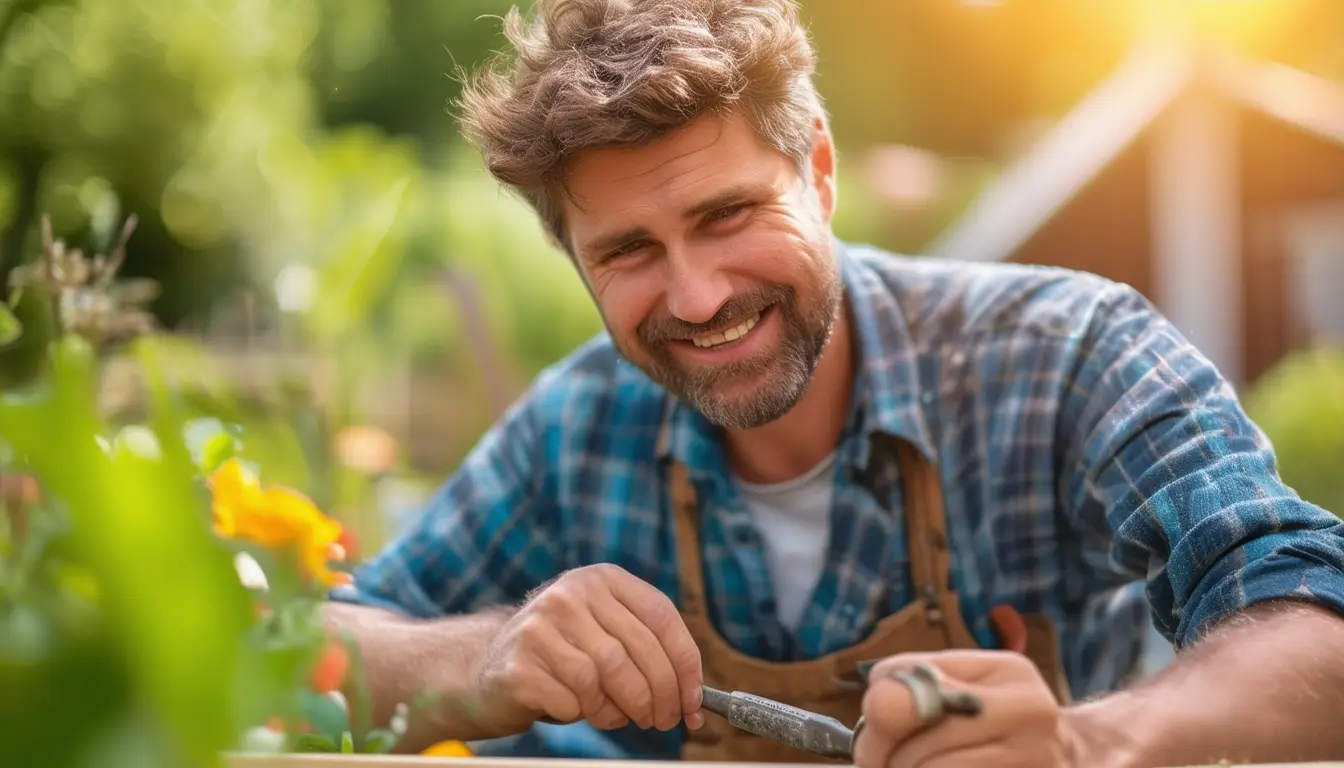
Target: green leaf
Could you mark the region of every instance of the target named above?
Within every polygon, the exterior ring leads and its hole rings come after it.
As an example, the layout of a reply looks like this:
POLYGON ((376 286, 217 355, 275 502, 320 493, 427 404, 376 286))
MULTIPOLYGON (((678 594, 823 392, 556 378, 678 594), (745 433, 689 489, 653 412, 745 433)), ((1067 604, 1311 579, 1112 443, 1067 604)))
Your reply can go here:
POLYGON ((302 711, 306 719, 312 724, 313 728, 334 740, 340 737, 340 734, 350 729, 349 717, 344 708, 327 696, 305 690, 300 693, 302 711))
POLYGON ((37 606, 20 602, 11 606, 7 614, 0 613, 0 659, 9 664, 32 665, 47 658, 51 654, 56 638, 56 627, 52 627, 52 618, 38 610, 37 606))
POLYGON ((0 303, 0 347, 8 346, 16 341, 21 337, 23 328, 22 324, 6 304, 0 303))
POLYGON ((402 246, 397 237, 396 226, 414 179, 409 174, 396 179, 344 232, 340 232, 331 259, 323 276, 323 285, 317 302, 311 310, 310 321, 317 332, 324 338, 333 338, 341 335, 344 329, 364 323, 377 298, 387 288, 402 259, 402 246))
POLYGON ((235 425, 227 425, 216 418, 192 419, 184 428, 184 438, 196 464, 203 473, 211 473, 228 459, 238 454, 241 448, 239 437, 241 429, 235 425))
POLYGON ((210 439, 203 448, 199 460, 201 471, 207 473, 213 472, 224 463, 235 455, 237 444, 232 436, 224 433, 219 433, 210 439))
POLYGON ((312 733, 300 733, 295 736, 291 749, 295 752, 306 753, 335 753, 340 749, 334 740, 324 734, 312 733))
POLYGON ((398 739, 397 735, 386 729, 376 729, 366 734, 363 752, 369 754, 387 754, 397 745, 398 739))
POLYGON ((0 399, 0 438, 9 443, 62 505, 72 524, 71 549, 101 587, 101 604, 109 623, 102 642, 119 653, 116 664, 127 676, 135 700, 144 704, 150 717, 162 723, 183 751, 184 763, 212 765, 242 730, 235 718, 234 679, 250 617, 250 599, 238 580, 228 553, 210 533, 194 481, 195 470, 185 449, 175 407, 151 364, 146 372, 153 409, 153 428, 159 449, 155 457, 127 450, 108 457, 94 438, 107 431, 98 415, 94 350, 77 338, 64 338, 51 346, 48 389, 34 397, 0 399))
POLYGON ((351 697, 350 706, 357 720, 354 727, 361 734, 370 732, 373 728, 372 717, 372 703, 365 677, 365 669, 359 645, 351 632, 347 631, 342 634, 341 640, 348 651, 350 662, 348 677, 351 683, 349 688, 351 697))
POLYGON ((352 754, 355 752, 352 735, 348 730, 342 734, 341 741, 341 753, 346 754, 352 754))

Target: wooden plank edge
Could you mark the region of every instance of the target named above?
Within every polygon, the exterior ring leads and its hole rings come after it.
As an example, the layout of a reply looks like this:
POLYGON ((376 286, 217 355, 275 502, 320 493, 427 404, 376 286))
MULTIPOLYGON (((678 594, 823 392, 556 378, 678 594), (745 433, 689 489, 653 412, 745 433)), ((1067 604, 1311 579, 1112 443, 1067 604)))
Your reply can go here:
MULTIPOLYGON (((536 758, 473 757, 458 758, 415 756, 304 754, 289 754, 277 755, 225 753, 224 768, 405 768, 410 765, 431 768, 438 766, 471 766, 475 768, 520 768, 524 766, 543 766, 547 768, 668 768, 684 764, 678 761, 536 758)), ((817 768, 815 763, 777 763, 703 762, 693 764, 700 768, 817 768)), ((1238 768, 1344 768, 1344 762, 1316 762, 1289 764, 1237 764, 1238 768)), ((1171 768, 1226 768, 1229 764, 1203 766, 1184 766, 1171 768)))

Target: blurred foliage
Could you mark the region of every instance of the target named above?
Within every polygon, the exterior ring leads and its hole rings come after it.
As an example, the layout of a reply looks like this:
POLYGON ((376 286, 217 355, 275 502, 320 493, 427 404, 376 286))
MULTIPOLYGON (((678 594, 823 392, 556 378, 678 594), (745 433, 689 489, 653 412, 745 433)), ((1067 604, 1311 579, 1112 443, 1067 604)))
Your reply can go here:
MULTIPOLYGON (((56 331, 39 375, 24 387, 0 391, 0 691, 0 738, 7 761, 44 767, 217 765, 224 750, 382 753, 394 748, 414 711, 431 700, 404 702, 386 725, 372 722, 357 649, 349 638, 328 639, 318 611, 329 587, 351 579, 341 568, 354 539, 300 491, 259 482, 256 458, 284 457, 286 428, 252 430, 249 423, 229 421, 228 389, 188 406, 191 393, 166 373, 164 346, 151 337, 135 339, 109 359, 110 345, 150 330, 117 301, 141 283, 116 279, 129 222, 112 254, 87 257, 45 232, 40 257, 12 273, 15 286, 51 305, 56 331), (103 385, 110 359, 132 363, 147 397, 120 424, 106 418, 103 385), (352 708, 340 688, 347 683, 356 703, 352 708)), ((10 343, 23 330, 11 322, 10 343)))
POLYGON ((213 540, 201 515, 202 497, 192 481, 196 470, 183 443, 180 417, 160 391, 151 426, 159 450, 149 452, 123 440, 105 452, 94 438, 108 434, 96 411, 96 359, 92 347, 76 336, 53 345, 48 387, 0 399, 0 440, 13 452, 3 471, 29 473, 42 481, 45 503, 26 511, 26 535, 4 537, 0 664, 0 742, 16 765, 64 766, 97 763, 108 766, 206 764, 236 737, 245 707, 232 690, 234 677, 246 664, 242 640, 250 620, 250 606, 225 549, 213 540))
POLYGON ((1283 480, 1307 500, 1344 518, 1344 428, 1344 349, 1319 348, 1300 351, 1286 357, 1258 381, 1246 397, 1247 411, 1273 441, 1283 480))
MULTIPOLYGON (((282 0, 244 4, 228 0, 0 0, 0 276, 40 249, 40 211, 50 211, 54 232, 95 251, 112 247, 116 222, 133 213, 140 221, 121 273, 152 278, 164 288, 151 307, 161 325, 211 349, 218 382, 191 386, 202 412, 219 408, 260 436, 248 449, 271 452, 269 470, 342 514, 368 504, 380 479, 349 471, 332 455, 331 440, 349 426, 382 425, 406 442, 393 473, 441 477, 536 371, 602 328, 586 290, 565 257, 550 247, 528 208, 496 186, 458 136, 451 108, 461 73, 503 45, 499 18, 514 0, 441 0, 437 2, 282 0), (257 381, 269 376, 274 387, 259 394, 257 381)), ((931 3, 801 0, 820 56, 818 85, 832 113, 842 158, 837 235, 914 253, 946 227, 1002 168, 1040 119, 1060 116, 1118 63, 1138 38, 1166 26, 1225 43, 1236 50, 1344 80, 1344 4, 1329 0, 1190 0, 1177 4, 1156 0, 953 0, 931 3), (903 163, 887 164, 890 149, 918 150, 903 163)), ((19 341, 0 350, 0 386, 27 382, 40 371, 53 320, 43 304, 28 296, 0 324, 25 328, 19 341)))
MULTIPOLYGON (((502 44, 498 16, 515 3, 505 0, 331 3, 303 0, 240 4, 226 0, 124 0, 8 0, 0 5, 0 260, 0 271, 37 242, 36 210, 50 210, 58 233, 85 235, 101 248, 112 235, 105 224, 132 210, 143 219, 126 274, 152 276, 166 287, 154 308, 167 327, 208 325, 221 302, 245 286, 264 296, 284 264, 307 259, 337 201, 359 202, 332 185, 405 181, 408 188, 434 189, 431 208, 458 204, 440 195, 458 188, 482 190, 480 164, 462 153, 449 106, 458 93, 457 68, 473 66, 502 44), (436 184, 430 178, 465 176, 469 181, 436 184)), ((848 197, 842 235, 875 234, 882 245, 913 252, 948 223, 1003 160, 1006 138, 1024 121, 1061 114, 1113 67, 1161 7, 1169 24, 1183 24, 1244 51, 1336 77, 1344 75, 1339 30, 1344 29, 1344 6, 1331 0, 1246 0, 1230 10, 1225 2, 1194 0, 1180 4, 1110 0, 1083 4, 1068 0, 922 3, 804 2, 803 9, 820 51, 820 80, 842 147, 856 151, 878 144, 910 144, 969 161, 935 204, 906 210, 860 203, 863 182, 848 197)), ((408 239, 439 263, 455 263, 467 245, 440 231, 408 239)), ((395 273, 406 284, 414 302, 430 305, 418 280, 395 273)))
POLYGON ((246 265, 233 258, 235 248, 251 236, 251 228, 268 226, 284 192, 269 179, 257 159, 268 146, 306 131, 312 124, 312 98, 301 64, 319 22, 313 3, 144 0, 110 3, 93 0, 29 0, 0 6, 0 113, 0 163, 6 170, 9 203, 0 214, 6 233, 1 251, 8 265, 35 242, 37 209, 50 211, 58 233, 87 229, 95 239, 110 236, 105 223, 120 217, 119 205, 142 213, 143 224, 128 264, 128 274, 150 273, 171 287, 156 308, 170 323, 187 315, 221 287, 244 278, 246 265))

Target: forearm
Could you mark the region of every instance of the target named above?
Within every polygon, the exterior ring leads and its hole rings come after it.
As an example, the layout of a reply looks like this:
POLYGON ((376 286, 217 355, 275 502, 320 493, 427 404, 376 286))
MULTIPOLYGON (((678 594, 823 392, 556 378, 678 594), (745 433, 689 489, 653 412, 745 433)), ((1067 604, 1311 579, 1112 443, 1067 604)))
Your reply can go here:
POLYGON ((1323 609, 1288 603, 1277 606, 1259 606, 1228 622, 1179 655, 1170 668, 1134 688, 1069 708, 1063 719, 1076 751, 1073 765, 1103 768, 1206 765, 1220 762, 1298 762, 1339 758, 1344 752, 1344 731, 1337 722, 1344 700, 1344 619, 1323 609))
MULTIPOLYGON (((438 697, 433 706, 410 714, 407 732, 398 743, 397 752, 414 752, 443 739, 471 740, 506 735, 486 730, 485 725, 472 718, 472 705, 479 700, 475 672, 492 637, 513 612, 503 608, 471 615, 432 620, 408 619, 376 608, 333 602, 323 605, 326 627, 333 635, 348 634, 357 642, 363 665, 363 679, 375 723, 387 724, 399 703, 412 704, 417 697, 427 693, 438 697)), ((352 708, 359 706, 347 681, 346 694, 352 708)))

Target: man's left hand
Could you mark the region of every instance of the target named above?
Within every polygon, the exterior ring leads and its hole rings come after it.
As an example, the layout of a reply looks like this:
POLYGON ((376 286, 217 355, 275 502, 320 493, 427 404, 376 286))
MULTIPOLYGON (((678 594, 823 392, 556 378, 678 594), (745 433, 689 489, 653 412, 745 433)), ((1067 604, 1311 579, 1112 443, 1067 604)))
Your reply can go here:
POLYGON ((1028 766, 1050 768, 1069 766, 1070 741, 1058 702, 1034 665, 1023 655, 1007 651, 969 650, 895 655, 876 664, 870 672, 863 707, 864 725, 854 745, 854 763, 861 768, 957 768, 1028 766), (950 713, 927 727, 920 724, 911 690, 892 675, 923 661, 938 672, 942 689, 971 693, 982 701, 981 713, 971 716, 950 713))

